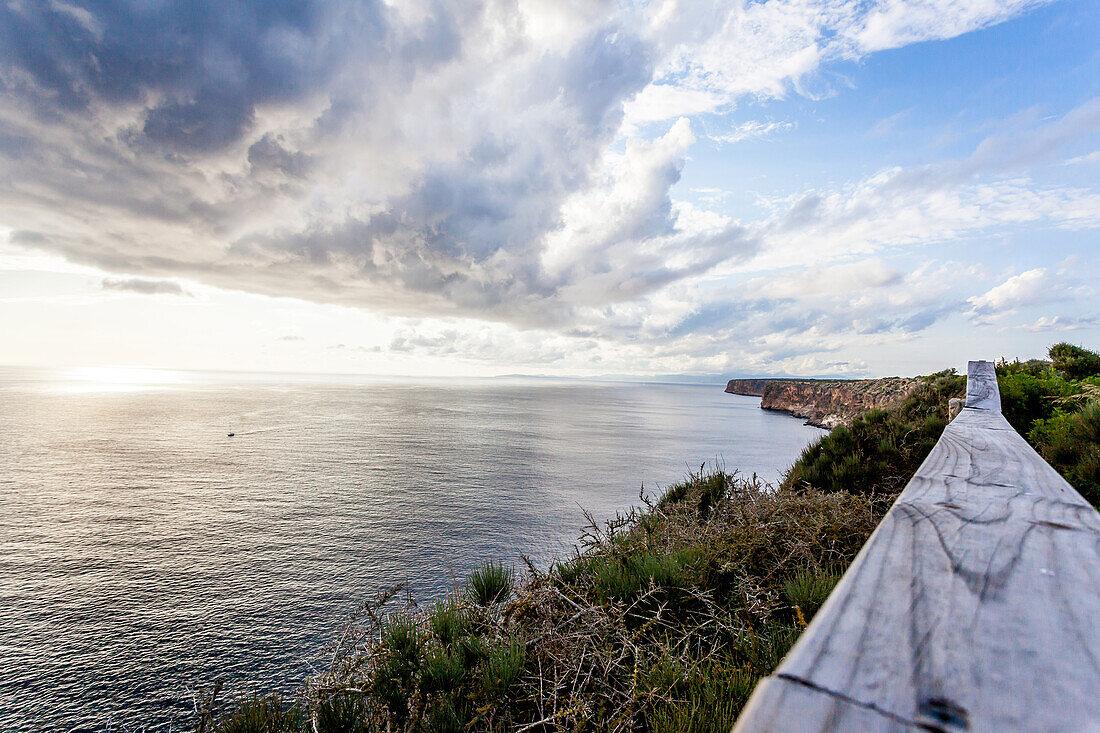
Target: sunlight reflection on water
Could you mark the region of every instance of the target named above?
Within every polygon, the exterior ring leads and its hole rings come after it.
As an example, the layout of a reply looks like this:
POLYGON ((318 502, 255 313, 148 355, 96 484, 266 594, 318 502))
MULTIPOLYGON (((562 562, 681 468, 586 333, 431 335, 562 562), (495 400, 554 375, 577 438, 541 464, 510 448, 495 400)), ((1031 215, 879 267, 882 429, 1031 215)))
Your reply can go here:
POLYGON ((721 386, 648 385, 510 380, 404 383, 391 380, 232 377, 151 370, 112 369, 63 375, 0 370, 0 646, 7 672, 0 680, 0 729, 11 731, 128 729, 178 730, 190 722, 189 686, 223 677, 231 695, 274 686, 291 692, 321 659, 324 646, 355 604, 394 582, 406 582, 422 600, 437 596, 485 557, 517 561, 521 553, 543 564, 573 544, 583 523, 582 506, 602 517, 636 503, 641 483, 650 491, 715 458, 773 480, 819 432, 794 419, 761 411, 756 399, 724 395, 721 386))

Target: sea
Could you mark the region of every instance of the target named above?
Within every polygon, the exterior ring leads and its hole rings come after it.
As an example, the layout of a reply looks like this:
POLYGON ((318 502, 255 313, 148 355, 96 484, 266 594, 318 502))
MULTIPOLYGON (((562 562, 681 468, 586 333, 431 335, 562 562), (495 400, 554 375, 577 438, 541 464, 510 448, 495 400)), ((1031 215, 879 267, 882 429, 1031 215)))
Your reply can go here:
POLYGON ((0 369, 0 730, 16 733, 47 731, 184 731, 193 729, 196 692, 223 680, 223 700, 274 689, 292 695, 309 675, 326 664, 326 650, 358 605, 399 582, 421 603, 439 598, 489 558, 524 568, 522 556, 543 567, 572 551, 586 523, 585 511, 600 521, 639 504, 705 463, 774 481, 821 432, 797 419, 760 410, 758 398, 724 394, 722 384, 630 383, 519 378, 406 380, 391 378, 226 374, 106 367, 62 370, 0 369))

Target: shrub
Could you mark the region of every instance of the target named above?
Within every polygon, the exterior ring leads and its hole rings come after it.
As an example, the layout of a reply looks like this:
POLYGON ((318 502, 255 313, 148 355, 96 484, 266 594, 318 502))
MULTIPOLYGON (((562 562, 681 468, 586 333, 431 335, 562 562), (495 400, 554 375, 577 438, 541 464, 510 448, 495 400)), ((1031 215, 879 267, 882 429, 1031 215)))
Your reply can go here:
POLYGON ((468 596, 478 605, 486 607, 506 601, 512 592, 514 583, 514 568, 507 567, 502 563, 489 562, 471 573, 467 583, 468 596))
POLYGON ((304 729, 304 717, 298 708, 285 705, 278 695, 256 697, 243 700, 237 703, 227 717, 218 722, 217 729, 220 733, 297 733, 304 729))
POLYGON ((1075 380, 1100 375, 1100 354, 1068 343, 1064 342, 1053 345, 1049 350, 1049 356, 1055 370, 1062 373, 1069 379, 1075 380))
POLYGON ((368 730, 512 730, 553 714, 546 730, 660 731, 727 729, 760 676, 771 673, 801 628, 790 622, 790 606, 781 601, 784 579, 798 568, 845 566, 875 526, 874 501, 847 493, 776 489, 720 471, 701 471, 684 481, 680 500, 631 512, 589 527, 575 556, 517 584, 500 563, 488 565, 443 603, 420 608, 410 601, 395 613, 383 611, 398 595, 391 589, 367 606, 346 631, 332 666, 309 682, 315 707, 336 690, 364 701, 362 710, 347 718, 352 725, 363 719, 368 730), (509 603, 500 607, 499 594, 473 579, 505 574, 509 603), (704 495, 711 499, 708 520, 699 522, 699 504, 704 495), (474 604, 481 584, 483 604, 474 604))
POLYGON ((759 676, 739 668, 727 661, 706 663, 686 672, 681 665, 666 659, 661 662, 650 678, 656 696, 661 698, 645 715, 648 728, 652 733, 709 733, 713 731, 727 731, 732 728, 741 709, 747 701, 759 680, 759 676))
POLYGON ((465 660, 461 650, 453 652, 446 649, 439 649, 427 654, 423 670, 423 683, 427 691, 439 691, 448 692, 456 690, 461 686, 466 670, 465 660))
POLYGON ((488 656, 489 651, 485 643, 480 637, 472 636, 462 637, 458 645, 458 656, 462 661, 464 668, 471 669, 488 656))
POLYGON ((318 701, 315 707, 316 733, 370 733, 364 699, 360 696, 351 694, 336 694, 323 697, 318 701))
POLYGON ((852 421, 850 426, 839 426, 805 450, 789 471, 783 482, 784 487, 810 486, 827 492, 844 491, 869 495, 898 492, 902 489, 934 446, 948 423, 947 404, 949 398, 962 393, 965 388, 965 377, 948 370, 924 378, 911 395, 890 408, 870 411, 852 421))
POLYGON ((401 614, 391 618, 383 628, 382 639, 383 644, 389 655, 403 664, 413 666, 419 661, 422 642, 421 634, 415 619, 407 615, 401 614))
POLYGON ((1038 422, 1029 435, 1043 457, 1053 467, 1087 500, 1094 505, 1100 505, 1100 402, 1092 401, 1076 412, 1062 413, 1048 420, 1038 422))
POLYGON ((665 555, 657 555, 649 553, 624 555, 620 554, 595 558, 589 563, 589 569, 592 574, 594 587, 597 597, 602 601, 632 599, 653 586, 666 592, 685 587, 689 581, 690 565, 700 557, 700 553, 694 550, 684 550, 665 555))
POLYGON ((403 722, 408 714, 408 701, 414 689, 417 674, 421 666, 422 641, 420 631, 414 619, 406 615, 399 615, 387 620, 381 631, 381 643, 379 653, 379 663, 375 672, 374 687, 380 697, 397 720, 403 722))
POLYGON ((1002 413, 1012 426, 1022 435, 1026 435, 1035 421, 1052 417, 1057 407, 1055 399, 1071 395, 1078 390, 1049 367, 1038 374, 1028 371, 1013 371, 1010 365, 998 366, 998 381, 1002 407, 1002 413))
POLYGON ((1059 343, 1049 349, 1050 362, 1031 361, 998 364, 998 373, 1003 413, 1016 430, 1027 438, 1044 459, 1053 467, 1092 504, 1100 505, 1100 402, 1100 354, 1068 343, 1059 343))
POLYGON ((801 627, 774 622, 769 622, 759 631, 751 630, 744 632, 735 647, 741 656, 745 665, 762 677, 768 675, 774 670, 796 641, 801 632, 801 627))
POLYGON ((444 695, 434 701, 429 710, 427 728, 430 733, 460 733, 467 728, 459 715, 453 700, 449 695, 444 695))
POLYGON ((551 574, 562 583, 566 585, 571 585, 577 581, 585 570, 585 559, 579 556, 576 556, 565 562, 559 561, 554 563, 551 570, 551 574))
POLYGON ((521 673, 526 659, 526 655, 524 645, 513 639, 491 648, 484 662, 482 672, 482 681, 484 688, 491 698, 497 698, 504 694, 521 673))
POLYGON ((458 638, 467 633, 469 624, 469 620, 466 610, 453 599, 446 599, 436 603, 432 608, 429 618, 429 624, 434 635, 441 645, 445 647, 449 646, 458 638))
POLYGON ((685 481, 674 484, 667 489, 658 502, 658 506, 663 506, 678 503, 686 496, 690 486, 689 482, 685 481))

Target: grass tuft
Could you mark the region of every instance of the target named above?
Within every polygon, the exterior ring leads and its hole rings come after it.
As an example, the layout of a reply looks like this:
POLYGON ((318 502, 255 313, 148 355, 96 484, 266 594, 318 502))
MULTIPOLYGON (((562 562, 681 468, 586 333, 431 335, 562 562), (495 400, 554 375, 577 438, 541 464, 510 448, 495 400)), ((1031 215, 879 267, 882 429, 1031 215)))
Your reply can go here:
POLYGON ((426 657, 423 669, 423 687, 430 692, 451 692, 460 689, 466 673, 466 660, 460 649, 453 652, 446 649, 438 649, 429 653, 426 657))
POLYGON ((454 641, 467 633, 470 621, 467 613, 461 606, 452 599, 446 599, 436 603, 432 608, 429 617, 429 624, 432 632, 441 645, 448 647, 452 645, 454 641))
POLYGON ((797 571, 783 582, 783 591, 785 596, 800 613, 800 620, 804 625, 809 622, 824 603, 836 585, 840 578, 839 574, 808 571, 797 571))
POLYGON ((316 733, 370 733, 367 721, 367 715, 365 702, 361 696, 346 694, 337 694, 320 698, 316 704, 314 717, 316 733))
POLYGON ((516 680, 522 672, 526 657, 525 649, 522 643, 512 639, 491 648, 484 662, 482 673, 482 684, 490 699, 500 698, 516 680))
POLYGON ((506 566, 502 563, 490 562, 472 572, 467 582, 467 590, 469 595, 477 605, 486 607, 507 601, 512 592, 515 578, 514 568, 506 566))

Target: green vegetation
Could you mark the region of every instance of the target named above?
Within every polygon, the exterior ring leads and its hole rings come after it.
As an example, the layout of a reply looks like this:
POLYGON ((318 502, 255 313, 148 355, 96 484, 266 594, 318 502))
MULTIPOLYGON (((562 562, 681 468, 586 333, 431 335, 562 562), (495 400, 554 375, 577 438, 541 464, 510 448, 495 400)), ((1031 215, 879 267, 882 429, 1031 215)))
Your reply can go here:
POLYGON ((840 575, 836 573, 824 573, 804 571, 799 571, 784 581, 783 588, 785 596, 799 614, 804 624, 809 622, 824 603, 839 580, 840 575))
POLYGON ((1083 348, 1063 342, 1050 347, 1049 354, 1053 369, 1057 372, 1072 380, 1081 380, 1100 375, 1100 354, 1083 348))
POLYGON ((218 722, 218 731, 316 730, 320 733, 340 731, 443 731, 578 730, 666 732, 728 730, 759 679, 773 670, 877 523, 882 503, 856 494, 799 488, 776 490, 735 474, 702 468, 655 501, 603 524, 592 522, 578 551, 544 572, 531 567, 520 582, 511 568, 494 562, 482 566, 445 599, 423 609, 401 601, 396 587, 363 607, 334 650, 331 668, 312 679, 284 728, 271 728, 264 716, 249 712, 254 727, 239 727, 253 702, 229 712, 218 722))
MULTIPOLYGON (((361 609, 335 647, 331 668, 312 679, 295 707, 273 698, 246 699, 213 722, 220 733, 358 733, 362 731, 645 731, 660 733, 729 730, 759 679, 771 673, 821 606, 879 520, 937 441, 948 422, 948 400, 965 392, 965 376, 947 370, 924 378, 914 393, 888 409, 871 411, 808 447, 778 488, 722 470, 700 469, 653 501, 643 495, 644 506, 602 524, 592 521, 576 552, 544 572, 529 564, 525 578, 499 562, 482 564, 446 598, 424 609, 400 600, 395 587, 361 609)), ((1061 343, 1050 350, 1050 359, 997 365, 1005 417, 1090 501, 1100 502, 1100 355, 1061 343)), ((200 731, 211 718, 204 710, 200 731)))
POLYGON ((825 491, 847 491, 890 499, 902 489, 938 440, 948 422, 948 400, 965 392, 965 376, 949 370, 923 378, 913 394, 889 409, 872 410, 857 418, 848 426, 841 425, 807 448, 788 473, 783 483, 784 487, 810 486, 825 491))
POLYGON ((494 563, 490 562, 471 573, 467 586, 468 592, 471 599, 480 606, 488 606, 506 601, 511 594, 514 583, 514 569, 505 567, 502 563, 494 563))
MULTIPOLYGON (((783 482, 786 488, 805 486, 828 492, 843 490, 891 500, 907 483, 941 435, 948 421, 948 399, 965 393, 965 377, 951 370, 925 377, 914 394, 888 409, 869 411, 846 426, 839 426, 804 451, 783 482)), ((1002 362, 996 365, 1003 413, 1011 425, 1090 502, 1100 506, 1100 354, 1062 342, 1050 348, 1050 361, 1002 362)))
POLYGON ((1001 363, 997 369, 1005 416, 1017 431, 1024 435, 1049 464, 1061 473, 1073 487, 1095 506, 1100 506, 1100 354, 1064 342, 1051 347, 1049 351, 1050 362, 1037 361, 1001 363))
MULTIPOLYGON (((227 716, 218 723, 216 730, 220 733, 297 733, 305 728, 306 720, 299 708, 286 705, 279 696, 267 696, 250 698, 239 702, 227 716)), ((334 732, 340 729, 332 728, 334 732)), ((200 729, 204 726, 200 722, 200 729)))

